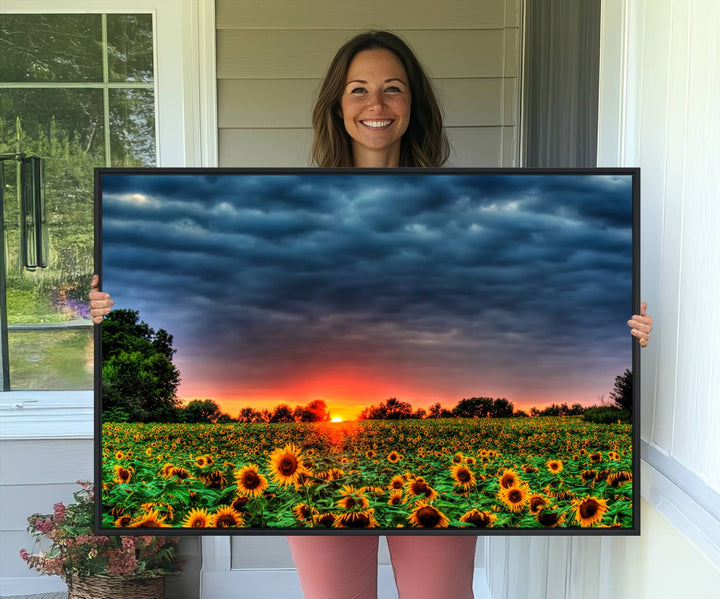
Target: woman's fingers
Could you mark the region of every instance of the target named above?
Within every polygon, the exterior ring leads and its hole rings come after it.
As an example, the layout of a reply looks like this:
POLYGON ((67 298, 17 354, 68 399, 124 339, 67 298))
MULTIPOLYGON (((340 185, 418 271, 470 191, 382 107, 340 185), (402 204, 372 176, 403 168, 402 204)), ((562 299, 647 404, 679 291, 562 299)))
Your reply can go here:
POLYGON ((648 343, 649 335, 652 329, 653 318, 646 314, 647 305, 646 302, 641 302, 641 315, 633 315, 630 320, 627 321, 627 325, 631 328, 631 334, 637 338, 641 347, 646 347, 648 343))
POLYGON ((109 294, 95 289, 99 282, 99 278, 97 274, 94 274, 91 284, 93 289, 89 292, 88 296, 90 307, 90 315, 94 324, 100 324, 105 316, 110 312, 114 303, 110 298, 109 294))

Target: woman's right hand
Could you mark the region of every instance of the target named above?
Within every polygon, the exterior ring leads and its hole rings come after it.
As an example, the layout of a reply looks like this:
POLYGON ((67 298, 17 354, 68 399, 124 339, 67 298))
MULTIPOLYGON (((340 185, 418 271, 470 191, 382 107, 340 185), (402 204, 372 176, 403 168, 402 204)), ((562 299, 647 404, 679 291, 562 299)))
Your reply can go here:
POLYGON ((114 303, 110 298, 110 294, 99 291, 95 289, 98 285, 99 281, 99 277, 95 273, 91 283, 92 289, 89 294, 90 310, 90 314, 94 324, 99 324, 102 322, 105 315, 109 314, 114 303))

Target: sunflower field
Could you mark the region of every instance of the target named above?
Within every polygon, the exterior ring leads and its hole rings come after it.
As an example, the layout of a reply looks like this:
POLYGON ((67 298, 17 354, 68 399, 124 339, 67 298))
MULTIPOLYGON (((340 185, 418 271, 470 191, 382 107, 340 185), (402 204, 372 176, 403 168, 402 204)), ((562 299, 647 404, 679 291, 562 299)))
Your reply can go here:
POLYGON ((632 443, 630 424, 596 425, 575 417, 498 419, 438 419, 300 424, 168 424, 104 423, 102 445, 102 528, 256 528, 265 529, 320 528, 511 528, 632 527, 632 443))

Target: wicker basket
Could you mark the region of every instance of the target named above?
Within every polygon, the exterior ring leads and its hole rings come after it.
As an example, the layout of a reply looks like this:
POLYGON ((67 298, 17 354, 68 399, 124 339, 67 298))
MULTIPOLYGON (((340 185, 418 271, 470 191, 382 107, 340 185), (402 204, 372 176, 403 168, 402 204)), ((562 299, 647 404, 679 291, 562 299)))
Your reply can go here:
POLYGON ((77 578, 68 584, 68 599, 163 599, 165 578, 136 579, 119 576, 103 576, 99 575, 85 578, 77 578))

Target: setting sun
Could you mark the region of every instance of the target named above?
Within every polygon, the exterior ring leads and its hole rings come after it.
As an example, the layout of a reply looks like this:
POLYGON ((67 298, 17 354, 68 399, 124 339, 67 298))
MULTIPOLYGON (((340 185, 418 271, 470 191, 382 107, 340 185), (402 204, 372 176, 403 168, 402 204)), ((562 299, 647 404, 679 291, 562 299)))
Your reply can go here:
POLYGON ((331 422, 343 422, 343 419, 339 416, 335 416, 331 418, 331 422))

